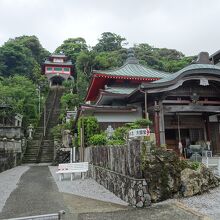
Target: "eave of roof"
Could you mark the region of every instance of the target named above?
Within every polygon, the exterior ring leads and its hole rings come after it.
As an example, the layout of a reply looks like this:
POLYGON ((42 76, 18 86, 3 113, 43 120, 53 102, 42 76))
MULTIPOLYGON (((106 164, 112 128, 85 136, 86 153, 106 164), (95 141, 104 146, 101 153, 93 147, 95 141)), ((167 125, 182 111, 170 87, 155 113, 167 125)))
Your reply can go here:
POLYGON ((65 58, 68 57, 64 54, 51 54, 50 57, 61 58, 65 58))
POLYGON ((104 88, 106 89, 102 91, 105 93, 116 94, 124 95, 127 95, 133 92, 137 87, 132 87, 134 88, 128 87, 107 87, 109 88, 104 88))
POLYGON ((80 106, 80 109, 83 110, 103 110, 103 111, 107 110, 111 110, 122 111, 126 110, 131 111, 136 111, 137 108, 134 106, 114 106, 98 105, 84 104, 80 106))
POLYGON ((141 88, 152 88, 159 87, 163 86, 170 85, 173 83, 174 83, 181 78, 186 76, 197 75, 204 76, 208 74, 212 74, 216 75, 220 77, 220 67, 215 65, 209 64, 192 64, 188 66, 175 73, 171 74, 167 77, 151 83, 146 84, 142 83, 141 88))
POLYGON ((44 63, 45 66, 45 64, 56 65, 64 66, 67 65, 72 66, 73 65, 71 61, 61 62, 63 63, 59 62, 52 62, 48 60, 47 59, 44 63))

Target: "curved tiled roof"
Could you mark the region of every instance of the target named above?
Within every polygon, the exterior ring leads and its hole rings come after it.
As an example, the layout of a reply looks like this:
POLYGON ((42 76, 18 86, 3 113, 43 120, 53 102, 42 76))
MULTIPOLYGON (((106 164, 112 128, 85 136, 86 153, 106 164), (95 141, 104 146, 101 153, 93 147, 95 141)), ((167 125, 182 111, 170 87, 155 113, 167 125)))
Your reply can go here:
POLYGON ((133 63, 126 63, 121 67, 116 69, 110 70, 95 70, 92 72, 96 73, 109 75, 116 76, 137 77, 152 78, 163 78, 169 75, 169 73, 163 72, 146 67, 143 66, 139 64, 133 63))
MULTIPOLYGON (((220 67, 215 65, 209 64, 192 64, 182 69, 175 73, 171 74, 168 74, 170 75, 162 79, 152 82, 151 84, 156 84, 168 82, 173 80, 177 78, 183 74, 184 73, 189 71, 191 72, 195 70, 199 70, 201 75, 202 74, 203 74, 201 71, 203 69, 207 71, 208 70, 219 70, 220 72, 220 67)), ((204 72, 204 74, 206 74, 208 73, 206 72, 204 72)))
POLYGON ((110 87, 106 89, 103 91, 115 94, 120 94, 127 95, 133 92, 136 88, 137 87, 133 88, 119 87, 110 87))

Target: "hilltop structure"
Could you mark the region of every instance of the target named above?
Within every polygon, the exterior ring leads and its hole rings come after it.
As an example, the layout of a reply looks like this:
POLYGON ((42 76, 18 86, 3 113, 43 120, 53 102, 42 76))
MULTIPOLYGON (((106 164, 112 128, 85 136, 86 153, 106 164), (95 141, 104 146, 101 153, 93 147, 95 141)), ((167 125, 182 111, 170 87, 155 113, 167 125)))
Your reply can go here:
POLYGON ((71 61, 71 60, 67 59, 69 58, 63 54, 53 54, 48 58, 46 59, 43 65, 43 71, 46 76, 47 77, 50 84, 50 86, 55 85, 62 85, 62 83, 64 80, 73 79, 72 74, 73 76, 73 65, 71 61))

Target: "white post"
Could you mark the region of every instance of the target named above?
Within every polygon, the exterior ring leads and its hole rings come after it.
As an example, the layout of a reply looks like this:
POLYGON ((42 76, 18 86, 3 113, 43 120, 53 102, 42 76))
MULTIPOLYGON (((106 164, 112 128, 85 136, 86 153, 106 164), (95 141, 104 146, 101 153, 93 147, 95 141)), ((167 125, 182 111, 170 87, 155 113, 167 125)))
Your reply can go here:
POLYGON ((207 158, 206 156, 206 166, 208 169, 209 165, 208 156, 207 158))
POLYGON ((218 174, 220 177, 220 158, 218 158, 218 174))
POLYGON ((70 163, 74 162, 73 161, 73 148, 70 148, 70 163))
POLYGON ((73 162, 77 161, 76 160, 76 155, 75 152, 76 154, 76 149, 77 148, 73 147, 73 162))

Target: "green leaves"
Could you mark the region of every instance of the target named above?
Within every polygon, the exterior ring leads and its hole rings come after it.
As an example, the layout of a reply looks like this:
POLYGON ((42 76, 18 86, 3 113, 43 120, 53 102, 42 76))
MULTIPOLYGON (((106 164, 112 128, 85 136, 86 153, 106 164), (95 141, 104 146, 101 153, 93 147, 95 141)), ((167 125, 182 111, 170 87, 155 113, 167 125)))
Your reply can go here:
POLYGON ((81 129, 83 126, 84 130, 84 140, 85 146, 88 146, 89 144, 89 139, 94 135, 99 133, 99 127, 98 122, 96 118, 92 116, 87 116, 89 117, 81 117, 78 121, 78 143, 80 146, 81 129))
POLYGON ((102 146, 106 144, 107 143, 107 139, 105 134, 103 133, 101 134, 96 134, 90 137, 89 140, 89 144, 95 146, 102 146))
POLYGON ((98 40, 98 44, 96 44, 95 48, 94 46, 94 50, 98 52, 106 52, 120 50, 122 47, 123 42, 127 41, 126 40, 123 36, 122 38, 121 36, 114 33, 109 32, 105 32, 101 34, 101 38, 98 40))
POLYGON ((12 76, 17 74, 29 77, 29 78, 33 79, 33 69, 36 64, 41 65, 45 57, 49 55, 49 52, 44 49, 41 45, 37 37, 35 36, 22 36, 20 37, 16 37, 18 38, 8 40, 1 48, 0 46, 0 72, 2 76, 8 76, 6 77, 12 76))
POLYGON ((87 49, 87 45, 85 39, 84 39, 80 37, 78 38, 70 38, 64 41, 62 45, 58 47, 55 51, 55 53, 63 53, 71 59, 74 64, 75 62, 77 57, 81 51, 86 51, 87 49))
POLYGON ((36 90, 36 88, 32 81, 27 78, 23 76, 16 75, 13 77, 6 78, 1 81, 0 82, 0 104, 6 104, 10 106, 11 106, 12 110, 9 114, 19 113, 23 115, 24 117, 24 126, 30 123, 36 123, 38 116, 37 108, 38 104, 38 96, 36 90))

